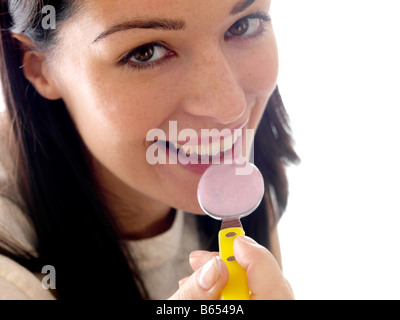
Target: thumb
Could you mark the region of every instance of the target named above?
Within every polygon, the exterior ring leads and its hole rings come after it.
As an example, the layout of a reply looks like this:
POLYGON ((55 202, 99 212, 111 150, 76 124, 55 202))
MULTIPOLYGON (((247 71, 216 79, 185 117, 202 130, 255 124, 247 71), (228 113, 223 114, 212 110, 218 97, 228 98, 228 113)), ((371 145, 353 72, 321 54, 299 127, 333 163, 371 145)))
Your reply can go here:
POLYGON ((293 293, 290 286, 284 277, 277 262, 271 253, 265 248, 258 244, 253 240, 245 236, 239 236, 234 243, 234 247, 235 257, 239 263, 247 272, 247 276, 252 300, 289 300, 294 299, 293 293))
POLYGON ((222 289, 224 288, 228 280, 228 271, 224 262, 218 257, 214 257, 206 263, 189 277, 185 281, 174 295, 169 298, 169 300, 216 300, 220 299, 222 289))

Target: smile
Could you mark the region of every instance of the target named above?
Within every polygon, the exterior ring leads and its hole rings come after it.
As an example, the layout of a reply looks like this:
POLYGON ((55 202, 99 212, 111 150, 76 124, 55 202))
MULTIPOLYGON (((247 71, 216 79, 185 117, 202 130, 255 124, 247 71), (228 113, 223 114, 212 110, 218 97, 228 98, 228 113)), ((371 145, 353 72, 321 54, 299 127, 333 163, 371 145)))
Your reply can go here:
POLYGON ((146 154, 146 160, 150 165, 163 164, 179 164, 188 169, 198 170, 203 171, 208 165, 226 163, 224 164, 240 163, 250 155, 242 155, 243 147, 243 136, 245 130, 246 145, 252 145, 254 140, 255 130, 251 129, 243 130, 248 121, 237 128, 233 129, 226 128, 220 131, 216 129, 202 129, 200 138, 194 129, 183 129, 178 134, 176 121, 170 121, 169 126, 168 139, 166 133, 160 129, 153 129, 149 131, 146 137, 146 141, 152 142, 147 149, 146 154))
POLYGON ((175 150, 179 152, 182 150, 187 156, 191 155, 201 157, 214 157, 226 152, 232 149, 238 139, 242 134, 242 130, 235 129, 233 134, 226 136, 216 136, 210 137, 206 139, 201 140, 206 143, 196 144, 190 142, 197 140, 195 139, 191 139, 186 143, 183 144, 179 142, 165 141, 168 143, 169 147, 173 146, 175 150))

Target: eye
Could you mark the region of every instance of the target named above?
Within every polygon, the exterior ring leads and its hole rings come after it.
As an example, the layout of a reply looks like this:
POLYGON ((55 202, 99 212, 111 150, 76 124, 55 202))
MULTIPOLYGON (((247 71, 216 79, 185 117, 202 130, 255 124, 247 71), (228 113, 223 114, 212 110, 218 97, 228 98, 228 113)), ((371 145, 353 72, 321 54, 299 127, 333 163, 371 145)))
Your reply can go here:
POLYGON ((229 29, 227 33, 227 36, 234 37, 238 37, 242 36, 251 35, 256 32, 259 31, 260 27, 262 27, 262 23, 260 19, 253 19, 245 18, 238 21, 231 27, 229 29))
POLYGON ((133 50, 125 59, 134 63, 138 63, 138 64, 154 62, 163 58, 167 56, 170 51, 161 45, 159 44, 154 43, 150 43, 141 46, 133 50))
POLYGON ((235 36, 240 36, 246 33, 249 29, 249 19, 241 19, 232 26, 228 31, 231 34, 235 36))
POLYGON ((246 17, 239 20, 231 26, 225 34, 225 38, 244 37, 255 37, 263 32, 265 28, 265 23, 270 21, 269 15, 262 13, 257 13, 246 17))
POLYGON ((162 65, 164 63, 170 61, 170 59, 176 56, 175 52, 167 48, 167 46, 160 42, 151 42, 146 44, 136 47, 123 57, 118 63, 121 66, 127 66, 137 70, 152 69, 162 65))

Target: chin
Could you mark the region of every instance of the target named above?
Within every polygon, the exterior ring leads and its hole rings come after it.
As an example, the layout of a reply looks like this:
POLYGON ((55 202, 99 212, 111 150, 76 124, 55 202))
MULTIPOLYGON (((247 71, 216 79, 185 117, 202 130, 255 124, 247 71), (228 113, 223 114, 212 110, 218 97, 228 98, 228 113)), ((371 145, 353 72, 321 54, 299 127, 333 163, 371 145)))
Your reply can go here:
POLYGON ((198 204, 196 201, 196 204, 181 204, 180 206, 179 202, 176 206, 172 206, 176 208, 195 215, 206 215, 205 213, 198 204))

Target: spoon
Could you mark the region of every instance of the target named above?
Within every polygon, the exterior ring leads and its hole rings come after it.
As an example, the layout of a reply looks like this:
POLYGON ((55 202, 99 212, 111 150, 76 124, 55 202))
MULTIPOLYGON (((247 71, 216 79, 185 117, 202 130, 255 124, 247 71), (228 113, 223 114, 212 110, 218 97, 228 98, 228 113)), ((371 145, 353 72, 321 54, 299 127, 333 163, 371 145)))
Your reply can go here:
POLYGON ((252 213, 259 205, 264 195, 264 180, 258 168, 254 164, 249 163, 245 164, 253 169, 245 175, 238 174, 238 165, 232 164, 220 164, 210 166, 203 174, 200 180, 197 191, 198 201, 203 211, 214 219, 222 220, 221 229, 218 236, 219 240, 220 256, 225 262, 228 268, 229 274, 229 280, 222 292, 221 300, 250 300, 250 294, 247 281, 246 271, 239 264, 235 258, 233 250, 233 242, 239 236, 245 234, 241 224, 240 219, 252 213))

